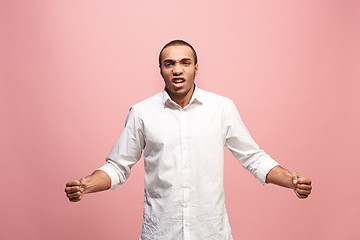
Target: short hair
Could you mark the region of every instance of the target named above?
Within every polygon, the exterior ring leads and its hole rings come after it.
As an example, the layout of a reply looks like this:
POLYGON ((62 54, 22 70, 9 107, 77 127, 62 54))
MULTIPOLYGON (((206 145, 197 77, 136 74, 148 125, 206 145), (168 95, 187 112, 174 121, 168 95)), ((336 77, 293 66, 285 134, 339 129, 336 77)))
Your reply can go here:
POLYGON ((165 48, 172 46, 186 46, 190 47, 193 52, 194 57, 194 61, 196 65, 198 60, 197 57, 197 55, 195 49, 187 42, 183 40, 173 40, 169 42, 161 49, 159 56, 159 65, 161 68, 161 55, 165 48))

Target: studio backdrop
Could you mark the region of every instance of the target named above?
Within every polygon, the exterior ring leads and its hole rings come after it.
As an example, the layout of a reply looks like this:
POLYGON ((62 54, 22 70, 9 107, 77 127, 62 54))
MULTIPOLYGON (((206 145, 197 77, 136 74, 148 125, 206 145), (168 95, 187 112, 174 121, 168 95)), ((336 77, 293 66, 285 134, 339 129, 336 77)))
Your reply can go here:
POLYGON ((127 182, 115 190, 86 195, 79 203, 70 203, 64 194, 65 182, 88 175, 104 164, 105 158, 122 131, 130 106, 163 90, 164 84, 159 72, 158 55, 163 45, 174 39, 183 39, 192 44, 197 51, 199 59, 199 73, 195 81, 200 88, 231 98, 235 103, 247 128, 258 145, 286 168, 313 179, 313 192, 307 200, 299 200, 291 190, 269 185, 263 186, 237 162, 227 149, 225 157, 225 185, 226 203, 234 239, 319 240, 359 240, 360 195, 358 189, 359 158, 360 48, 360 1, 321 0, 283 1, 237 1, 233 0, 199 1, 145 1, 91 1, 1 0, 0 5, 0 106, 1 211, 0 239, 22 240, 103 239, 138 239, 141 230, 144 179, 143 158, 135 165, 127 182))

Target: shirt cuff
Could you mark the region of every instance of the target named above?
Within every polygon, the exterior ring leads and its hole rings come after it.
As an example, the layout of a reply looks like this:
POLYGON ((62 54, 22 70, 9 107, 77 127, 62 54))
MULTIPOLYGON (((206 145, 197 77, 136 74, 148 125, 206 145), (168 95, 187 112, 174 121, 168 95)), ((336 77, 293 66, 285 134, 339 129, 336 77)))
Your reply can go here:
POLYGON ((111 180, 111 185, 110 189, 113 190, 120 184, 120 180, 118 175, 116 171, 113 166, 109 163, 106 163, 101 167, 96 170, 100 170, 103 171, 108 174, 111 180))
POLYGON ((276 166, 281 165, 278 163, 269 156, 267 156, 266 159, 263 160, 261 164, 261 166, 259 170, 259 181, 264 185, 269 184, 266 181, 266 177, 270 170, 276 166))

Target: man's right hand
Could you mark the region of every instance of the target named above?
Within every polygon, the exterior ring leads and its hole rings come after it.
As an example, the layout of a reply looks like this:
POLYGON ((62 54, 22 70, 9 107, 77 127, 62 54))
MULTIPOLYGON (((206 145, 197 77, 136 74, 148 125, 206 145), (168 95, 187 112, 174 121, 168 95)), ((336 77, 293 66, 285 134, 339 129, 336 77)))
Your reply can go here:
POLYGON ((95 192, 103 191, 111 188, 111 180, 108 174, 101 170, 97 170, 85 178, 81 178, 80 180, 73 180, 66 183, 65 193, 71 202, 77 202, 81 200, 84 194, 95 192))
POLYGON ((72 202, 76 202, 80 201, 85 193, 85 189, 87 185, 87 180, 86 182, 85 178, 83 178, 79 180, 73 180, 66 183, 66 187, 65 190, 66 195, 69 199, 72 202))

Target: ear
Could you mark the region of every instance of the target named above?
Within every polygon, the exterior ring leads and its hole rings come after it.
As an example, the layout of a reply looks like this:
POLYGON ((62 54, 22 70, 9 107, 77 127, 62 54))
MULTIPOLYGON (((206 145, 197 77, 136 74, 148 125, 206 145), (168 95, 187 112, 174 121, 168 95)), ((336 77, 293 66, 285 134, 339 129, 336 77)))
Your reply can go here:
POLYGON ((195 66, 195 77, 197 75, 198 71, 198 62, 195 66))

